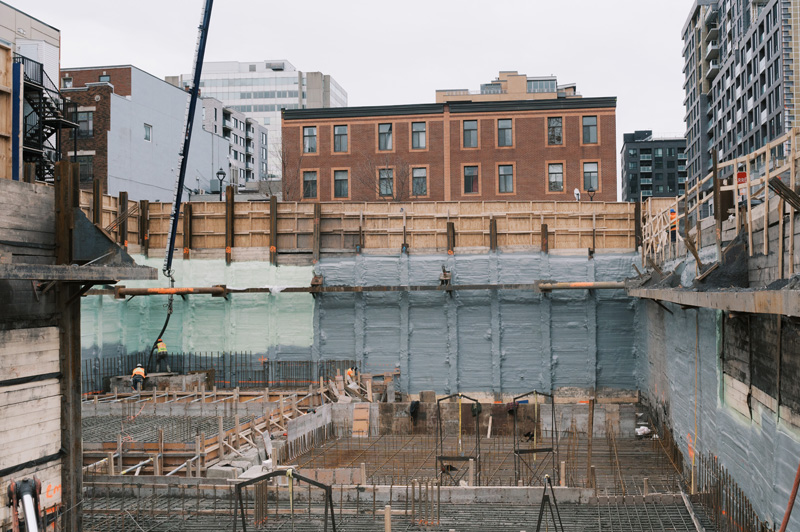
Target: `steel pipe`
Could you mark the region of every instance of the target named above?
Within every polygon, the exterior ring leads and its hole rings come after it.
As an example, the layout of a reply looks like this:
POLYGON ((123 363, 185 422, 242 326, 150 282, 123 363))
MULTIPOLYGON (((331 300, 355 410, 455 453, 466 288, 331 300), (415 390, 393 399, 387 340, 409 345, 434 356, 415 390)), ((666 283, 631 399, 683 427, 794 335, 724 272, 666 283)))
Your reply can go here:
MULTIPOLYGON (((602 289, 625 289, 625 282, 560 282, 538 281, 534 283, 514 284, 418 285, 386 285, 364 286, 315 286, 285 287, 273 292, 278 293, 317 293, 412 292, 434 291, 447 292, 466 290, 478 291, 483 290, 515 290, 548 292, 553 290, 602 289)), ((124 286, 117 286, 114 290, 115 297, 119 299, 135 296, 164 295, 194 295, 209 294, 216 297, 224 297, 229 294, 244 293, 273 293, 272 289, 268 287, 238 288, 228 288, 223 285, 208 287, 145 288, 128 288, 124 286)), ((109 291, 101 290, 89 290, 88 295, 108 295, 109 291)))

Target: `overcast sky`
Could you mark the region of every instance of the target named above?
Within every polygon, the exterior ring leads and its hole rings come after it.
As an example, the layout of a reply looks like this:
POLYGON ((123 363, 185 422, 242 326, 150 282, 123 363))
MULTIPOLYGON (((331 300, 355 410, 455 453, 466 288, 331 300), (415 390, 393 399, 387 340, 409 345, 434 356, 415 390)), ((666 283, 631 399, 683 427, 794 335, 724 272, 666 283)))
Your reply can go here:
MULTIPOLYGON (((556 75, 560 83, 575 83, 584 97, 617 96, 617 154, 621 148, 623 132, 649 128, 658 136, 683 136, 684 124, 681 28, 692 4, 691 0, 451 0, 306 0, 302 1, 218 0, 214 3, 206 61, 286 59, 302 71, 319 71, 333 76, 348 93, 349 106, 435 102, 435 89, 476 89, 495 78, 500 70, 514 70, 531 76, 556 75)), ((61 30, 61 67, 132 64, 159 77, 190 72, 203 0, 5 0, 13 6, 61 30)))

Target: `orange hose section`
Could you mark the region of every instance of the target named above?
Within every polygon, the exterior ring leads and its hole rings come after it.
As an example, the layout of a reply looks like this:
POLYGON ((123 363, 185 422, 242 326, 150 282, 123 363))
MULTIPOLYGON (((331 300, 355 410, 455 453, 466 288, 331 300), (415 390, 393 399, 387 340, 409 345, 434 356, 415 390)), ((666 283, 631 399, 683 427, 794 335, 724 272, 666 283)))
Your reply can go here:
POLYGON ((800 484, 800 466, 799 464, 793 487, 788 503, 786 512, 781 526, 779 532, 785 532, 789 521, 800 484))
POLYGON ((147 294, 169 294, 190 293, 194 293, 194 288, 151 288, 147 289, 147 294))

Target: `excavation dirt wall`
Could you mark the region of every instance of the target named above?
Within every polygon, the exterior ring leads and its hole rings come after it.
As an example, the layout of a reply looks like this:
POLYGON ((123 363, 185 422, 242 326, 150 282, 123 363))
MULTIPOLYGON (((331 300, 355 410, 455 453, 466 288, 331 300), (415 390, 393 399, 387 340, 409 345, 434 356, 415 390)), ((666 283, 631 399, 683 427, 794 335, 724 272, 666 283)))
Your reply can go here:
MULTIPOLYGON (((669 312, 653 302, 641 302, 642 328, 638 336, 642 395, 673 429, 674 436, 684 455, 685 468, 690 476, 692 453, 712 454, 727 469, 753 504, 755 511, 764 519, 780 524, 793 482, 800 455, 800 432, 795 414, 784 404, 777 413, 774 386, 765 392, 752 383, 764 381, 759 372, 770 371, 770 365, 764 360, 753 363, 748 354, 770 331, 753 327, 734 320, 726 326, 727 317, 715 310, 681 309, 678 305, 666 304, 669 312)), ((794 514, 788 529, 800 529, 800 514, 794 514)), ((784 378, 796 381, 797 373, 784 365, 784 378)))

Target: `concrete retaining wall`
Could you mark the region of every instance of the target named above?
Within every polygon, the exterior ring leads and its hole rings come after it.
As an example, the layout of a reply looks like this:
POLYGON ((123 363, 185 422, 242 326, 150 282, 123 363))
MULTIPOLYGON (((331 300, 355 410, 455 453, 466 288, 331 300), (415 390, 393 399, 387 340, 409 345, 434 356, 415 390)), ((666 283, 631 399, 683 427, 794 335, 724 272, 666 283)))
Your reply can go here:
MULTIPOLYGON (((639 336, 643 363, 640 370, 642 394, 672 426, 675 438, 685 457, 685 466, 690 474, 691 463, 689 449, 692 445, 696 452, 717 456, 748 497, 761 518, 780 524, 789 496, 800 457, 800 431, 759 401, 755 392, 742 405, 735 395, 728 377, 723 378, 720 354, 722 346, 722 313, 711 310, 682 310, 678 305, 666 304, 672 315, 652 302, 641 302, 644 328, 639 336)), ((800 514, 794 513, 788 529, 800 529, 800 514)))

